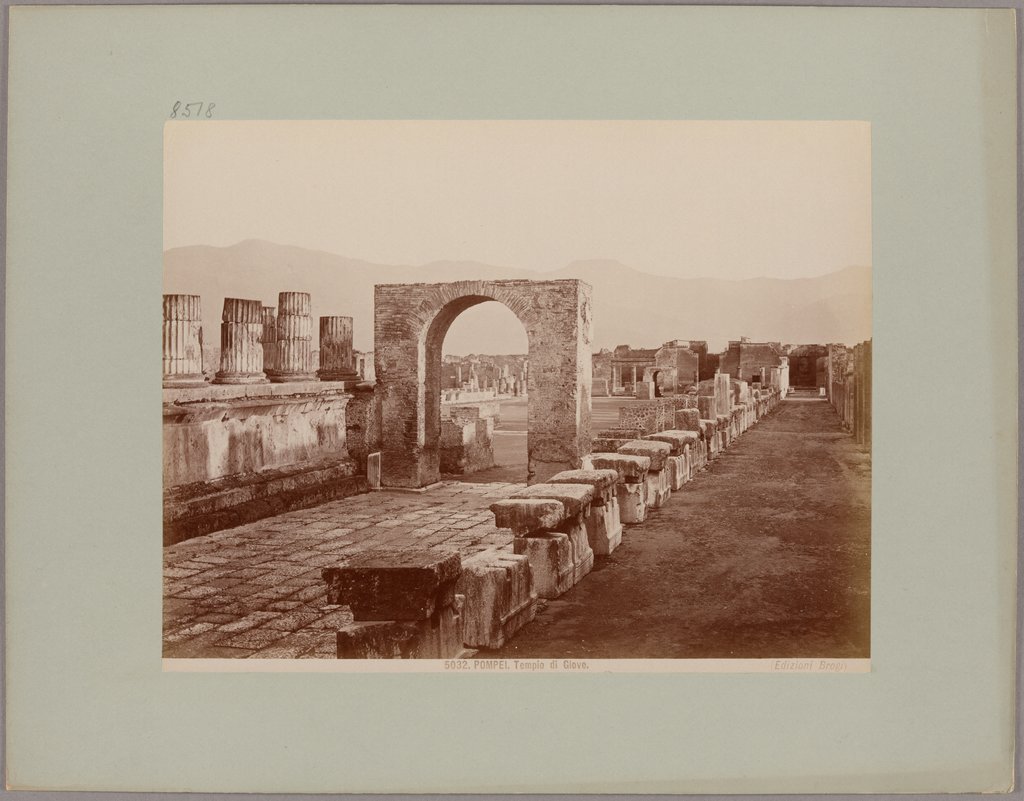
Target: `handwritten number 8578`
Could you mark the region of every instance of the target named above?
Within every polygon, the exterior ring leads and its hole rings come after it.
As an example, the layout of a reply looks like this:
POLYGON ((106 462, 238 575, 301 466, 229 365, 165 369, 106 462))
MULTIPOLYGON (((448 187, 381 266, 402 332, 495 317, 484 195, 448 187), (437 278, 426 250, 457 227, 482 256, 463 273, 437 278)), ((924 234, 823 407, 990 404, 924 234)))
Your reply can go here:
POLYGON ((173 106, 170 115, 170 119, 195 119, 203 117, 208 119, 212 117, 215 103, 196 102, 183 104, 181 101, 176 101, 173 106), (205 104, 205 114, 202 112, 205 104))

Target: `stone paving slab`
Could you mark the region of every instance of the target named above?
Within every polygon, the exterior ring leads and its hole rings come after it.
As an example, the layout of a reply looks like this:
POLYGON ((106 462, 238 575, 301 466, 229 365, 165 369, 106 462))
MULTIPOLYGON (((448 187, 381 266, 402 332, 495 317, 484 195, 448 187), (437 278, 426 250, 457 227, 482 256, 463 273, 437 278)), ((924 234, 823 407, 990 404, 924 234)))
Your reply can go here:
POLYGON ((347 606, 329 606, 321 568, 344 565, 349 557, 372 549, 434 549, 459 552, 463 559, 490 548, 512 551, 512 532, 496 528, 489 505, 523 488, 524 484, 504 483, 475 484, 448 480, 424 492, 379 491, 341 499, 195 538, 164 548, 164 658, 336 658, 336 630, 353 619, 347 606))

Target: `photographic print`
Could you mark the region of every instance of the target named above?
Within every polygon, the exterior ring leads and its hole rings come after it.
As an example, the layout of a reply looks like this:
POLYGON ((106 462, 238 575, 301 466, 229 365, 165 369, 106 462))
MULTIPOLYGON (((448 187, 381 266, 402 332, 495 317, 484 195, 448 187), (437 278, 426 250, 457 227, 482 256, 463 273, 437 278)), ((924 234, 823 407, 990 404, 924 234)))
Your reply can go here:
POLYGON ((667 6, 243 5, 14 6, 9 15, 5 576, 6 776, 9 789, 108 792, 493 794, 497 793, 740 794, 1003 792, 1014 784, 1018 486, 1014 362, 1018 337, 1016 18, 1012 9, 667 6), (934 382, 937 356, 971 368, 968 394, 934 382))
POLYGON ((427 659, 448 670, 585 670, 603 666, 692 669, 693 660, 720 660, 719 669, 864 671, 870 652, 871 340, 870 126, 860 122, 514 121, 169 122, 165 131, 165 237, 163 313, 164 655, 171 670, 179 659, 427 659))

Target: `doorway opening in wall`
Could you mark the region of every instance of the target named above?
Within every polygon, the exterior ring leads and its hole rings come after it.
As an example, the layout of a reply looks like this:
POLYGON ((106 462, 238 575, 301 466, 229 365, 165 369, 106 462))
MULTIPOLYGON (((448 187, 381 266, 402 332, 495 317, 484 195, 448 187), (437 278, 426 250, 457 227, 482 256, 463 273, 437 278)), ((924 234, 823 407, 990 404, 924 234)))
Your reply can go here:
POLYGON ((661 381, 661 371, 657 370, 651 374, 651 379, 653 386, 655 399, 663 396, 661 381))
POLYGON ((527 432, 528 428, 527 378, 529 370, 528 341, 522 322, 508 307, 498 301, 486 301, 468 308, 455 318, 444 337, 441 359, 441 403, 438 417, 441 476, 475 483, 526 482, 528 470, 527 432))

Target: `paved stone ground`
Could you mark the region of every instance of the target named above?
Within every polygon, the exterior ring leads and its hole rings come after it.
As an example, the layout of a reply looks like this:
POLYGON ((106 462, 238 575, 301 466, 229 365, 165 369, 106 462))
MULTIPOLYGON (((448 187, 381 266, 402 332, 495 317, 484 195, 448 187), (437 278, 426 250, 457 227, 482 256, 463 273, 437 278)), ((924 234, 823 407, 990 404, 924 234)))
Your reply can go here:
POLYGON ((321 568, 342 564, 346 557, 367 549, 420 547, 456 550, 464 557, 489 548, 511 547, 511 532, 496 530, 489 504, 512 493, 519 485, 505 483, 471 484, 451 481, 421 493, 385 491, 335 501, 189 540, 164 549, 164 657, 336 658, 336 629, 352 620, 347 607, 328 606, 321 568))
POLYGON ((641 525, 627 528, 620 547, 572 590, 554 601, 494 656, 621 658, 740 658, 805 657, 860 658, 869 656, 870 562, 870 458, 841 427, 837 415, 826 402, 812 398, 787 400, 744 435, 641 525))
MULTIPOLYGON (((833 410, 825 402, 810 398, 787 400, 640 525, 627 528, 622 545, 575 588, 552 602, 498 654, 519 657, 863 657, 869 655, 870 525, 870 458, 842 429, 833 410)), ((488 506, 520 486, 513 483, 463 483, 452 481, 424 493, 380 492, 344 499, 165 547, 164 656, 171 657, 335 658, 335 629, 350 620, 347 608, 328 606, 320 569, 343 562, 346 556, 369 548, 418 546, 455 549, 465 556, 490 547, 510 547, 510 534, 496 530, 488 506)))

